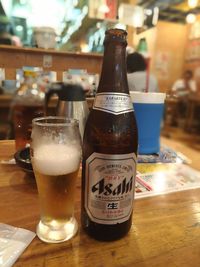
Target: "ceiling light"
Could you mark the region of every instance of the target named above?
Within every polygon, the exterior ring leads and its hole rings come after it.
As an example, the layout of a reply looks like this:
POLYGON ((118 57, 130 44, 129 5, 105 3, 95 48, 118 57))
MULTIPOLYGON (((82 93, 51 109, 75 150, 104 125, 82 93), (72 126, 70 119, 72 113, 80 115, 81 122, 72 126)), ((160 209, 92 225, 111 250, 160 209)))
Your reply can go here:
POLYGON ((198 0, 188 0, 188 6, 191 8, 195 8, 198 4, 198 0))
POLYGON ((75 8, 78 4, 78 0, 73 0, 72 3, 73 1, 73 5, 75 8))
POLYGON ((81 49, 81 52, 86 53, 90 51, 89 49, 89 45, 87 44, 82 44, 80 45, 81 49))
POLYGON ((151 16, 153 12, 152 11, 151 9, 145 9, 144 11, 145 15, 150 16, 151 16))
POLYGON ((144 20, 144 12, 142 8, 138 6, 135 6, 134 9, 134 13, 132 15, 132 19, 133 25, 136 29, 137 27, 139 28, 143 26, 144 20))
POLYGON ((155 26, 157 24, 159 16, 159 9, 160 8, 156 7, 155 6, 152 20, 152 24, 155 26))
POLYGON ((16 29, 18 32, 22 32, 23 31, 23 27, 21 25, 17 25, 16 28, 16 29))
POLYGON ((186 17, 186 22, 190 24, 194 23, 196 20, 196 15, 191 13, 189 13, 186 17))
POLYGON ((144 14, 144 10, 142 7, 135 5, 137 6, 135 6, 128 4, 120 4, 118 12, 119 18, 120 23, 124 23, 123 24, 132 26, 136 28, 138 28, 143 27, 145 15, 144 14))

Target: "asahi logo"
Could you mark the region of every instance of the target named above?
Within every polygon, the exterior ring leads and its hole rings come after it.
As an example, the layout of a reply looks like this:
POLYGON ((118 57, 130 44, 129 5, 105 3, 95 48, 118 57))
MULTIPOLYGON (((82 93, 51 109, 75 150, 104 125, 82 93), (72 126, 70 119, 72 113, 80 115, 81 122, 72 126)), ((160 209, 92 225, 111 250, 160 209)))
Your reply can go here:
POLYGON ((97 223, 111 225, 125 222, 130 218, 132 211, 134 195, 135 178, 136 166, 136 156, 134 153, 124 154, 118 154, 114 155, 110 154, 103 154, 94 152, 87 160, 86 163, 85 197, 85 201, 84 206, 86 210, 88 215, 92 221, 97 223))
POLYGON ((110 196, 111 195, 115 196, 122 195, 126 193, 131 192, 133 187, 133 175, 128 182, 126 179, 126 178, 120 183, 117 186, 112 184, 113 183, 108 183, 106 184, 104 178, 99 181, 94 185, 92 187, 92 192, 100 195, 102 194, 106 196, 110 196))

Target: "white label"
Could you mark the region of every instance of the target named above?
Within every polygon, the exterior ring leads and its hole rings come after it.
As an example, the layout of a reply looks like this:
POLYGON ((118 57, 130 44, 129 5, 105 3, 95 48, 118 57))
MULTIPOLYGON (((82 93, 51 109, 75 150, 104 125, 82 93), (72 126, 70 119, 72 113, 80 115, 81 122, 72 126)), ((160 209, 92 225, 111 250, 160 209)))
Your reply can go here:
POLYGON ((48 68, 52 67, 52 56, 50 55, 44 55, 43 58, 43 67, 48 68))
POLYGON ((113 93, 99 93, 96 95, 93 107, 93 109, 99 110, 117 115, 133 111, 133 105, 129 94, 119 93, 115 93, 111 92, 113 93))
POLYGON ((119 155, 113 155, 94 153, 87 159, 86 163, 85 206, 87 213, 91 220, 97 223, 104 224, 115 224, 124 222, 128 220, 132 212, 134 196, 136 165, 136 156, 134 153, 119 155))

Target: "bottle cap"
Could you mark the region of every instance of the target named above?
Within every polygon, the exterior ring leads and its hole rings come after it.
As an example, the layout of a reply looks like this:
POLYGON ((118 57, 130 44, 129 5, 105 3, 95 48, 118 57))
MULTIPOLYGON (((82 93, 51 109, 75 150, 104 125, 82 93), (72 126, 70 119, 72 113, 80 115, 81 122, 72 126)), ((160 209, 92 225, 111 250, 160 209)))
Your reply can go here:
POLYGON ((127 32, 125 30, 114 28, 116 29, 110 29, 105 32, 105 38, 104 43, 106 43, 107 41, 111 42, 109 41, 127 44, 126 38, 127 36, 127 32))

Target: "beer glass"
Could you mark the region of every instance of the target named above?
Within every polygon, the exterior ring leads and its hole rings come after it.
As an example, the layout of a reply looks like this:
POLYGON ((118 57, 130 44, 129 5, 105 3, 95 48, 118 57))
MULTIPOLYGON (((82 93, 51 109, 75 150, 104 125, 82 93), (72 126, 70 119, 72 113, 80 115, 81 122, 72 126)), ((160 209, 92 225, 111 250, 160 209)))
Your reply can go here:
POLYGON ((62 242, 71 238, 75 235, 78 229, 78 225, 76 220, 73 215, 74 209, 74 202, 76 182, 80 164, 81 156, 81 139, 77 120, 61 117, 42 117, 33 120, 33 126, 31 138, 31 159, 36 180, 39 195, 40 211, 40 220, 36 231, 39 238, 43 241, 50 243, 57 243, 62 242))

